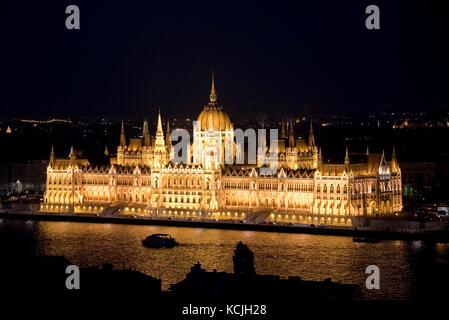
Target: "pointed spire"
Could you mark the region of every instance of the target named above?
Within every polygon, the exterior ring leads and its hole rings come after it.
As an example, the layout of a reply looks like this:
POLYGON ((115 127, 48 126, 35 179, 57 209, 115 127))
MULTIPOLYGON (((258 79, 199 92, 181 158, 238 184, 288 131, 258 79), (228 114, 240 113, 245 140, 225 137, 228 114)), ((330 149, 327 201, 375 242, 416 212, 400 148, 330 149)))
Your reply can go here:
POLYGON ((217 100, 217 97, 215 89, 214 78, 214 71, 212 71, 212 83, 210 95, 210 104, 215 104, 217 100))
POLYGON ((55 162, 55 156, 53 144, 51 148, 50 159, 49 164, 52 168, 54 166, 55 162))
POLYGON ((163 133, 161 115, 160 111, 159 109, 158 116, 158 120, 156 133, 155 150, 155 151, 160 152, 164 152, 165 150, 165 145, 163 133))
POLYGON ((293 122, 290 122, 289 133, 289 139, 288 143, 290 148, 294 148, 294 143, 295 143, 294 139, 293 122))
POLYGON ((107 143, 105 146, 104 155, 109 156, 109 152, 107 147, 107 143))
POLYGON ((381 158, 379 164, 379 168, 383 166, 384 168, 387 164, 387 162, 386 162, 384 149, 383 148, 381 158))
POLYGON ((125 130, 124 129, 124 122, 122 119, 121 128, 120 141, 120 145, 124 150, 126 146, 125 130))
POLYGON ((149 147, 150 145, 150 136, 149 132, 148 123, 149 122, 145 121, 144 120, 143 129, 142 135, 144 140, 144 145, 145 147, 149 147))
POLYGON ((396 157, 395 148, 393 145, 392 156, 392 162, 391 166, 392 168, 392 172, 397 172, 399 168, 399 167, 396 157))
POLYGON ((315 142, 313 130, 312 118, 310 121, 309 139, 309 147, 313 147, 315 146, 315 142))
POLYGON ((318 162, 321 163, 323 162, 322 153, 321 146, 319 149, 318 158, 318 162))
POLYGON ((145 119, 143 122, 142 135, 143 137, 149 133, 148 130, 147 122, 145 119))
POLYGON ((285 123, 286 122, 282 121, 281 132, 281 139, 285 139, 286 138, 285 123))
POLYGON ((167 118, 166 134, 166 144, 168 148, 171 148, 172 146, 170 132, 169 121, 167 118))
POLYGON ((72 144, 70 151, 69 158, 72 160, 76 158, 75 153, 73 146, 72 144))
POLYGON ((162 123, 161 118, 161 114, 159 109, 158 115, 158 119, 157 128, 156 135, 161 134, 163 135, 162 123))
POLYGON ((383 165, 385 162, 385 151, 386 150, 382 149, 382 154, 380 158, 380 165, 383 165))
POLYGON ((370 152, 369 151, 369 146, 367 146, 366 151, 366 156, 369 156, 370 152))
POLYGON ((346 150, 345 161, 345 165, 349 165, 350 162, 349 157, 349 153, 348 148, 346 145, 346 150))

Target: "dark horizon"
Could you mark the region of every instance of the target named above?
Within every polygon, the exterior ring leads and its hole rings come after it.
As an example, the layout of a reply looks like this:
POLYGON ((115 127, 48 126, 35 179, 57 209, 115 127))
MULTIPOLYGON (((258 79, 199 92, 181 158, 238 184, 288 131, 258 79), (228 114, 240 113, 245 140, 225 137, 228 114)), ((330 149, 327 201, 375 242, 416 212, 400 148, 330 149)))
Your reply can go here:
POLYGON ((2 116, 83 116, 106 115, 124 117, 131 115, 151 115, 159 106, 165 114, 186 114, 194 118, 208 101, 211 71, 215 70, 218 100, 230 114, 249 115, 258 112, 290 113, 300 111, 305 107, 319 112, 348 113, 357 108, 371 113, 393 106, 397 110, 413 111, 436 106, 447 108, 449 102, 447 91, 449 85, 447 67, 447 11, 443 10, 443 3, 428 3, 420 1, 390 3, 379 1, 381 30, 365 29, 365 9, 370 3, 363 1, 357 3, 324 1, 316 4, 306 3, 268 5, 260 2, 224 4, 189 5, 180 3, 167 5, 156 3, 125 5, 106 2, 16 3, 8 1, 1 20, 4 41, 3 60, 3 89, 0 106, 2 116), (81 14, 81 30, 65 29, 65 7, 70 4, 78 4, 81 14))

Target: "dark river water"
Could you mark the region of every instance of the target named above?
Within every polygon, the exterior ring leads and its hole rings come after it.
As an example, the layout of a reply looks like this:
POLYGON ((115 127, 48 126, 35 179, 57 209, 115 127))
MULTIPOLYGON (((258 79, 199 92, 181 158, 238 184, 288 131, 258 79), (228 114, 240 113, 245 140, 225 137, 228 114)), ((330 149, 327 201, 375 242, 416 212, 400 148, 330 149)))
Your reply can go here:
POLYGON ((438 288, 442 276, 448 277, 445 271, 448 266, 449 244, 426 243, 419 241, 382 241, 376 244, 354 243, 351 237, 326 236, 212 229, 84 223, 62 222, 35 222, 0 220, 0 254, 3 259, 18 259, 22 256, 34 254, 45 255, 62 255, 78 266, 98 266, 104 263, 112 263, 115 268, 131 268, 162 279, 163 288, 167 289, 169 285, 184 279, 193 264, 199 262, 209 271, 214 270, 232 272, 233 268, 232 261, 233 251, 238 241, 245 242, 254 253, 256 272, 262 274, 273 274, 283 276, 298 275, 307 280, 322 280, 330 276, 333 281, 358 284, 365 288, 366 275, 365 270, 368 265, 377 265, 380 270, 380 290, 363 290, 365 299, 407 299, 424 297, 438 288), (141 246, 141 240, 152 233, 170 233, 181 245, 172 249, 151 249, 141 246))

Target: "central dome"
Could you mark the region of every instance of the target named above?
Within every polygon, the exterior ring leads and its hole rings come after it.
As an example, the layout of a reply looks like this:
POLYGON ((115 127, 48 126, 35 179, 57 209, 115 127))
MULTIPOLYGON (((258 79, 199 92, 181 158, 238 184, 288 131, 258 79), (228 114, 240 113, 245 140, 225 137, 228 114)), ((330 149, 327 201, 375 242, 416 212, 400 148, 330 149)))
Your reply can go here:
POLYGON ((197 121, 201 121, 201 130, 204 131, 212 129, 217 130, 232 130, 232 125, 229 116, 221 109, 223 108, 213 105, 207 105, 198 117, 197 121))
POLYGON ((200 127, 202 131, 212 130, 229 130, 233 129, 229 116, 223 111, 221 107, 217 105, 217 96, 215 91, 214 80, 214 74, 212 74, 212 87, 210 95, 210 102, 199 115, 197 121, 201 122, 201 127, 200 127))

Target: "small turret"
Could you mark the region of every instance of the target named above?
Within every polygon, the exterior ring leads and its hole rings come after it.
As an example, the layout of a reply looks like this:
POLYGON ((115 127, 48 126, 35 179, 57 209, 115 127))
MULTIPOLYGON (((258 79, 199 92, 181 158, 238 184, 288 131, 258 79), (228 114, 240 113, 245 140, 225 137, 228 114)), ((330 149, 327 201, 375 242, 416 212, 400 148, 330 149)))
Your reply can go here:
POLYGON ((109 156, 109 152, 107 147, 107 143, 105 146, 104 154, 105 156, 109 156))

